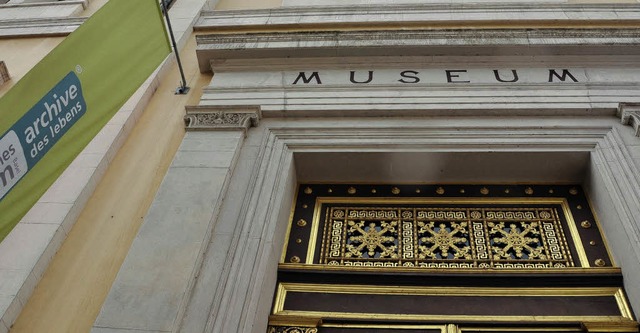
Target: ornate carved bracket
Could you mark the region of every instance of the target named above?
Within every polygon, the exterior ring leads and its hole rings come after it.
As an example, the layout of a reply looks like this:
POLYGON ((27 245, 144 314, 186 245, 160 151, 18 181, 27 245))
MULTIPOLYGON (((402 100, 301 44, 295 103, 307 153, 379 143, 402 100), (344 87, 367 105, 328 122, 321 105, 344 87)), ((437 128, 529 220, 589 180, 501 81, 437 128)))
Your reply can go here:
POLYGON ((634 128, 634 132, 636 137, 640 137, 640 103, 620 103, 618 107, 617 115, 621 118, 621 123, 623 124, 632 126, 634 128))
POLYGON ((228 107, 212 106, 188 106, 186 109, 186 114, 184 118, 186 130, 190 131, 199 130, 209 131, 232 130, 241 130, 245 133, 252 126, 257 126, 261 117, 261 109, 257 106, 232 106, 228 107))

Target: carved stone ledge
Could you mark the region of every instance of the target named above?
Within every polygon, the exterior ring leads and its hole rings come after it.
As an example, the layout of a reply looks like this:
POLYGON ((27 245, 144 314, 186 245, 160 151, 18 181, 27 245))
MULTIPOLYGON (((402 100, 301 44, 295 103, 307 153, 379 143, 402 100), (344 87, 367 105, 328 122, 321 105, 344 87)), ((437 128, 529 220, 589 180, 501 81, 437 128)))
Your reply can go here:
POLYGON ((507 54, 525 56, 545 56, 555 53, 570 56, 589 54, 608 55, 638 55, 640 51, 637 46, 640 42, 640 28, 599 28, 565 29, 554 28, 542 29, 458 29, 406 30, 396 29, 373 31, 324 31, 244 33, 225 33, 201 34, 196 36, 197 47, 196 51, 201 72, 211 72, 211 61, 222 60, 254 59, 256 66, 262 66, 261 61, 256 59, 269 58, 293 59, 300 58, 327 57, 417 56, 468 56, 472 54, 479 56, 503 56, 507 54))
POLYGON ((86 19, 82 17, 70 17, 66 18, 42 18, 28 19, 0 20, 0 38, 23 37, 29 37, 60 36, 66 36, 77 29, 86 19))
POLYGON ((186 109, 186 114, 184 118, 186 131, 201 131, 242 130, 246 136, 246 131, 252 126, 258 126, 259 121, 262 117, 261 111, 259 106, 231 106, 227 107, 215 106, 188 106, 186 109))
POLYGON ((620 103, 618 107, 617 115, 621 118, 621 123, 623 124, 632 126, 636 137, 640 137, 640 103, 620 103))

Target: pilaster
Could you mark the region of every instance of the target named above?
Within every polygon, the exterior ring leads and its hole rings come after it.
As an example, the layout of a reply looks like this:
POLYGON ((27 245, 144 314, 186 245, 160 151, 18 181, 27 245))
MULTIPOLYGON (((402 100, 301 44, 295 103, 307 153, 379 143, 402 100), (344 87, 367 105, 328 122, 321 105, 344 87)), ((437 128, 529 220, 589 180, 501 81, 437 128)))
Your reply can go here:
POLYGON ((186 119, 187 132, 179 148, 110 291, 100 313, 93 326, 92 332, 131 331, 176 331, 184 312, 201 267, 202 255, 206 251, 230 178, 233 173, 237 158, 243 144, 246 130, 260 118, 259 109, 232 110, 199 108, 188 108, 186 119))

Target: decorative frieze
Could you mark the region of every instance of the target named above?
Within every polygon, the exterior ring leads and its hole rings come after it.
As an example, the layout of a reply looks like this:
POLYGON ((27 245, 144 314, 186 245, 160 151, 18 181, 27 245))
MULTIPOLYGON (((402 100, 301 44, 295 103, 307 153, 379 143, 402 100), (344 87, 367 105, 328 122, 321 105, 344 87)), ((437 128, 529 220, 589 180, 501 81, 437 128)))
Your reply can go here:
POLYGON ((330 208, 324 228, 320 263, 336 266, 352 266, 448 268, 561 268, 574 266, 562 228, 557 210, 544 208, 479 208, 459 207, 455 209, 442 208, 368 207, 346 207, 342 205, 330 208))
POLYGON ((184 118, 186 130, 204 130, 208 131, 231 130, 241 130, 245 132, 252 126, 257 126, 261 117, 261 112, 259 107, 248 106, 220 107, 198 106, 186 107, 187 112, 184 118))
POLYGON ((417 185, 301 184, 294 213, 286 248, 281 262, 294 265, 300 263, 320 265, 348 271, 367 267, 389 270, 471 269, 492 270, 533 269, 539 271, 551 269, 564 270, 576 267, 608 267, 613 266, 600 233, 597 221, 590 212, 586 198, 579 186, 555 185, 542 186, 530 185, 417 185))

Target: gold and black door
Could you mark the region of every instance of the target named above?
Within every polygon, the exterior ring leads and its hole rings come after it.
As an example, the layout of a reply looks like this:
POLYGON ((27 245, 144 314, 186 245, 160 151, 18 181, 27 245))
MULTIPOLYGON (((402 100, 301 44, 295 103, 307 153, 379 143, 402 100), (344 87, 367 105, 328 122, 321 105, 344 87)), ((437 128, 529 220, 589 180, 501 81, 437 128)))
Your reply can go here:
POLYGON ((299 188, 278 273, 278 283, 269 327, 270 332, 375 333, 451 332, 637 332, 637 324, 625 299, 621 271, 613 263, 587 199, 579 185, 399 185, 301 184, 299 188))

